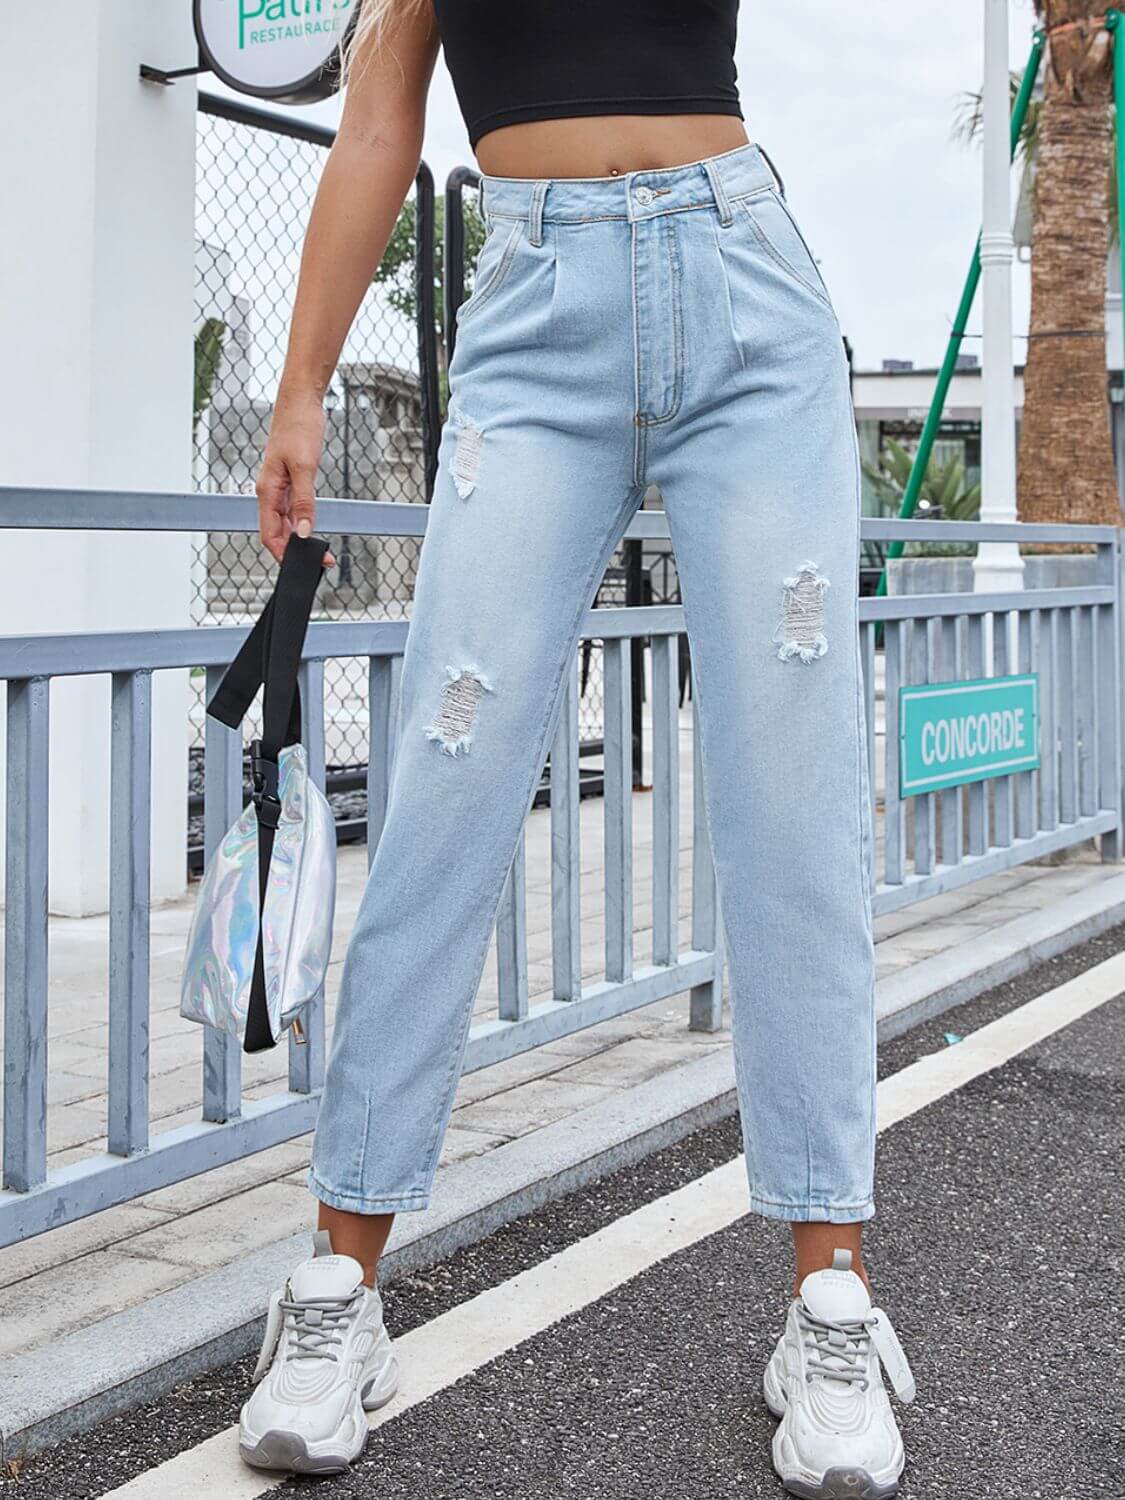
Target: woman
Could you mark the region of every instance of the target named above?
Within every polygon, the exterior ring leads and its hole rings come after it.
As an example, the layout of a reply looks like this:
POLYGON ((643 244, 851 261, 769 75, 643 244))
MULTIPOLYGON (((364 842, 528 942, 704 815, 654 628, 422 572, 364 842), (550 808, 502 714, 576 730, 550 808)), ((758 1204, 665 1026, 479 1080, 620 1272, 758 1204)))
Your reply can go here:
POLYGON ((316 1251, 278 1295, 240 1437, 249 1463, 317 1473, 342 1469, 362 1451, 368 1410, 390 1399, 398 1379, 374 1280, 395 1212, 425 1208, 457 1082, 472 1004, 503 884, 537 781, 583 618, 620 535, 650 482, 663 493, 683 591, 702 732, 704 784, 732 975, 734 1035, 752 1210, 792 1224, 796 1279, 785 1331, 764 1376, 765 1397, 780 1420, 772 1455, 785 1485, 799 1496, 893 1496, 904 1456, 879 1369, 889 1325, 873 1318, 859 1235, 872 1210, 875 1043, 865 748, 856 615, 858 496, 856 443, 842 339, 826 291, 765 156, 746 141, 734 78, 735 0, 367 0, 354 35, 347 100, 308 229, 288 354, 258 488, 263 542, 279 558, 291 531, 311 532, 326 386, 419 164, 427 86, 441 40, 484 178, 482 208, 489 230, 470 299, 460 311, 450 402, 402 675, 401 730, 385 824, 347 954, 309 1183, 321 1207, 316 1251))

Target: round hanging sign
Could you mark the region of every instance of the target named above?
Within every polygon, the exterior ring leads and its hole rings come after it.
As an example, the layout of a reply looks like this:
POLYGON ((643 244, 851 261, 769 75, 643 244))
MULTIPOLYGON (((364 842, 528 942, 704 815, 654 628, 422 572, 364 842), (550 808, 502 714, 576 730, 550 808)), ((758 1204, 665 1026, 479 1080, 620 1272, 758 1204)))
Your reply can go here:
POLYGON ((339 87, 339 47, 358 8, 359 0, 193 0, 195 30, 202 61, 226 84, 242 93, 286 103, 305 104, 328 97, 339 87))

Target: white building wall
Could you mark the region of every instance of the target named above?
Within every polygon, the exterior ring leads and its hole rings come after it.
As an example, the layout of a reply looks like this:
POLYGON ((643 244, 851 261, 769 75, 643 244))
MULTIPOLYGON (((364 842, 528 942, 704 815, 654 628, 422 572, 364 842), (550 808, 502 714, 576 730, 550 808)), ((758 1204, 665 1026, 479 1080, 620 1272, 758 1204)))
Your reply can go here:
MULTIPOLYGON (((855 371, 853 393, 857 418, 924 422, 935 390, 937 371, 933 369, 892 373, 881 371, 855 371)), ((979 369, 956 372, 952 379, 944 411, 948 420, 979 421, 981 408, 981 373, 979 369)), ((1023 379, 1021 369, 1014 373, 1015 401, 1017 411, 1023 408, 1023 379)))
MULTIPOLYGON (((189 64, 195 55, 189 6, 178 0, 70 0, 61 6, 19 4, 4 19, 8 71, 0 103, 0 128, 10 148, 3 155, 2 199, 6 218, 4 295, 0 302, 0 484, 187 492, 191 479, 193 220, 195 101, 191 79, 167 88, 139 81, 141 62, 169 68, 189 64)), ((190 542, 187 534, 0 533, 0 633, 176 627, 189 623, 190 542)), ((67 915, 105 910, 108 903, 109 684, 107 679, 68 680, 52 686, 50 907, 67 915)), ((184 673, 164 673, 154 683, 153 896, 158 900, 181 892, 185 878, 187 684, 184 673)))

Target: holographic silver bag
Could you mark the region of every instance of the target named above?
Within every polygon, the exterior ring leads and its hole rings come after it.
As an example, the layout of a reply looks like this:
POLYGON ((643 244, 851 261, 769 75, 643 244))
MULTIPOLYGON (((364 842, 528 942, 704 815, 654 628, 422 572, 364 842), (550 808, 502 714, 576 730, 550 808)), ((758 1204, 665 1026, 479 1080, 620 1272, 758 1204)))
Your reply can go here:
POLYGON ((188 940, 181 989, 181 1015, 241 1037, 247 1053, 273 1047, 290 1024, 303 1041, 300 1014, 323 987, 330 952, 335 892, 336 848, 334 818, 321 789, 309 778, 306 751, 301 742, 301 712, 297 676, 307 625, 327 546, 322 539, 292 537, 288 544, 273 595, 208 704, 207 713, 236 729, 264 682, 262 739, 251 742, 252 799, 226 833, 205 868, 188 940))

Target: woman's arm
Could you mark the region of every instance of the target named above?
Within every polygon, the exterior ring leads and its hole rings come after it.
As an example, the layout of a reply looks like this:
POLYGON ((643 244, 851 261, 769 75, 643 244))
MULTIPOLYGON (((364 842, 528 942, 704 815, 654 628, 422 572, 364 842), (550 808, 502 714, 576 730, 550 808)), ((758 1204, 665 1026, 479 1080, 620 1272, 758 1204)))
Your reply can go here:
POLYGON ((306 233, 285 364, 274 409, 269 438, 257 482, 261 539, 279 561, 292 530, 308 536, 315 522, 315 480, 324 438, 323 398, 355 314, 371 282, 419 165, 423 135, 426 96, 438 46, 438 34, 431 7, 410 7, 388 27, 378 48, 370 44, 353 58, 340 128, 324 167, 306 233))

